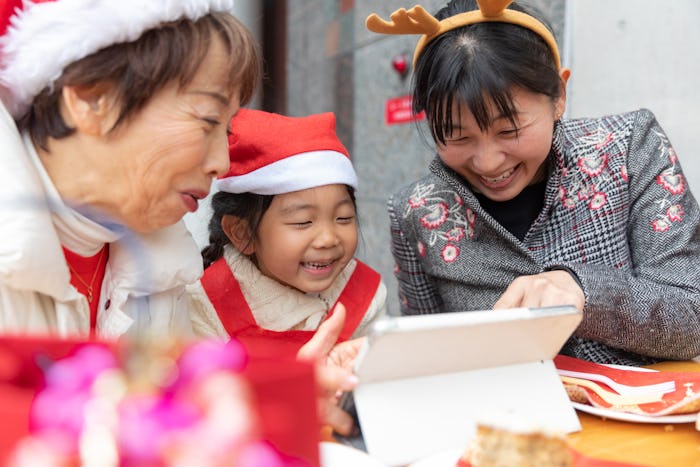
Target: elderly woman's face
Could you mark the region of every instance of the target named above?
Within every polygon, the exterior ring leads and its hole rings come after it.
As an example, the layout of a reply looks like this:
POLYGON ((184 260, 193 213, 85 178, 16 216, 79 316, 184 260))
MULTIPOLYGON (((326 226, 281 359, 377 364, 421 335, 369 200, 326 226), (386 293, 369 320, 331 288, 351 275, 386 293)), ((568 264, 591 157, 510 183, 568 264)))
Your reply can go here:
POLYGON ((219 40, 213 42, 212 47, 193 80, 187 87, 181 89, 175 84, 166 87, 152 98, 144 109, 108 136, 112 162, 118 160, 106 190, 110 195, 105 206, 100 206, 119 222, 138 232, 149 232, 176 223, 187 213, 195 211, 199 201, 208 194, 213 178, 226 172, 229 166, 227 131, 230 120, 239 108, 239 94, 237 88, 231 97, 226 86, 225 48, 219 40))

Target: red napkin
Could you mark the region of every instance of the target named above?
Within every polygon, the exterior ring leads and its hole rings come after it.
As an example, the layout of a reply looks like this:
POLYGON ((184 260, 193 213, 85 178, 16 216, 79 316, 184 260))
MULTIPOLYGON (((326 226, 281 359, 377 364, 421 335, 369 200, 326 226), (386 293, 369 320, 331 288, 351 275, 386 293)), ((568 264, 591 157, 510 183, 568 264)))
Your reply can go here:
MULTIPOLYGON (((656 416, 697 412, 700 408, 700 373, 696 372, 639 371, 631 367, 630 369, 611 367, 558 354, 553 361, 558 370, 565 370, 578 372, 584 375, 589 373, 594 379, 596 375, 602 375, 624 385, 637 388, 671 382, 675 385, 673 390, 662 395, 658 402, 636 403, 629 403, 614 405, 601 398, 596 392, 584 386, 578 386, 586 396, 590 405, 619 411, 656 416)), ((619 394, 621 393, 604 383, 581 376, 578 377, 598 386, 604 390, 619 394)))

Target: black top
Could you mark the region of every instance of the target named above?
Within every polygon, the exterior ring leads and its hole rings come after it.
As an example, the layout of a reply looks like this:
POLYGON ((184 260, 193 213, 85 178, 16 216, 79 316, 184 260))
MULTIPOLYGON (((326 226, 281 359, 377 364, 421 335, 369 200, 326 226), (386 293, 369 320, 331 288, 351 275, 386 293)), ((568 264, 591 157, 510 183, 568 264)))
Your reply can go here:
POLYGON ((544 197, 546 186, 546 180, 528 186, 514 198, 510 200, 501 202, 491 200, 480 193, 474 193, 483 209, 505 228, 517 238, 522 241, 530 227, 540 212, 544 204, 544 197))

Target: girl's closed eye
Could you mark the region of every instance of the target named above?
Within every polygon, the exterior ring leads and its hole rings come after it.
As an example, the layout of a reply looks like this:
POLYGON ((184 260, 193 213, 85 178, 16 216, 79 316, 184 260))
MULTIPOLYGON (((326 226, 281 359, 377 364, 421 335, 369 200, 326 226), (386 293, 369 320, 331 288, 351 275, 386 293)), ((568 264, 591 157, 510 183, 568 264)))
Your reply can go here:
POLYGON ((469 133, 463 128, 454 128, 452 132, 445 135, 445 140, 447 143, 456 144, 468 142, 471 138, 469 133))
POLYGON ((285 224, 294 227, 303 228, 308 227, 312 225, 312 222, 309 220, 300 220, 296 221, 290 221, 285 224))
POLYGON ((508 137, 517 137, 519 133, 520 129, 516 127, 510 127, 512 128, 508 128, 500 130, 499 133, 501 136, 508 137))
POLYGON ((349 215, 351 216, 346 216, 338 217, 337 220, 340 223, 350 223, 354 221, 355 217, 354 215, 349 215))
POLYGON ((459 137, 451 138, 447 139, 446 141, 450 143, 464 143, 469 141, 471 139, 467 136, 457 136, 459 137))
POLYGON ((454 134, 456 135, 449 135, 445 138, 445 142, 449 144, 464 144, 470 141, 470 137, 466 135, 454 134))

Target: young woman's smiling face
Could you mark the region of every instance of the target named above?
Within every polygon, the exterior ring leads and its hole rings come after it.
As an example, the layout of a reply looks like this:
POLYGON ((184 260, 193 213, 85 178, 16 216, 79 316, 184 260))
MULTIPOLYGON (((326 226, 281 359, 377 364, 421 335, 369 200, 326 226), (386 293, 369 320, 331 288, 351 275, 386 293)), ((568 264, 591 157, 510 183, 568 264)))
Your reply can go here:
POLYGON ((306 293, 317 293, 329 288, 354 255, 358 240, 355 206, 345 185, 334 184, 276 195, 261 220, 253 242, 255 260, 262 273, 280 282, 306 293))
MULTIPOLYGON (((445 144, 437 144, 438 155, 445 164, 466 179, 474 190, 495 201, 507 201, 518 195, 525 187, 542 179, 545 175, 545 163, 552 144, 554 123, 560 114, 564 101, 563 97, 556 102, 546 95, 514 89, 512 93, 516 111, 516 125, 503 117, 494 117, 491 124, 484 132, 480 129, 473 115, 467 106, 463 105, 453 113, 454 130, 446 136, 445 144)), ((492 104, 489 111, 495 112, 492 104)))

